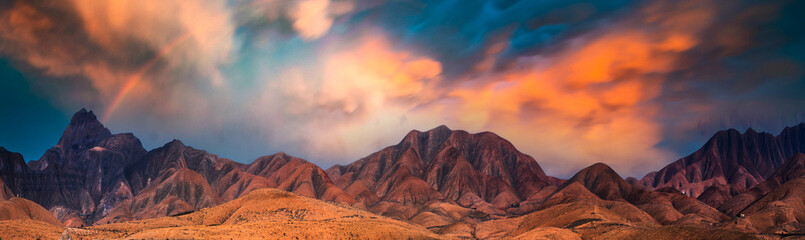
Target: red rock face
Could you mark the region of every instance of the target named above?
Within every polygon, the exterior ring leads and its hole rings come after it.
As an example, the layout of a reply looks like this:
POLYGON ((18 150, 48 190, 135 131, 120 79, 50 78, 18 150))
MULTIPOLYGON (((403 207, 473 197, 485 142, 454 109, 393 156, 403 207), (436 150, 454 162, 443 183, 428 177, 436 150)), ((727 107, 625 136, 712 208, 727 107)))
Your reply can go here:
MULTIPOLYGON (((733 129, 718 132, 700 149, 692 154, 668 165, 659 171, 648 174, 640 182, 651 190, 670 186, 683 192, 688 196, 699 197, 709 187, 715 185, 726 185, 730 196, 741 193, 763 181, 768 177, 789 157, 795 153, 805 151, 805 123, 794 127, 786 128, 777 137, 764 132, 758 133, 751 129, 742 134, 733 129)), ((715 204, 723 203, 724 191, 717 187, 707 194, 703 201, 715 204)))
POLYGON ((272 187, 281 189, 314 198, 351 204, 356 201, 334 185, 322 169, 304 160, 282 153, 261 157, 248 165, 237 163, 225 158, 186 146, 181 141, 175 140, 162 147, 152 150, 140 160, 127 167, 126 175, 135 196, 127 207, 132 210, 120 209, 114 210, 117 219, 104 219, 108 222, 116 222, 120 219, 126 220, 157 217, 192 211, 205 207, 213 206, 239 197, 259 188, 272 187), (159 211, 147 211, 143 215, 138 209, 159 209, 159 211))
POLYGON ((21 198, 14 197, 7 200, 0 200, 0 221, 4 220, 27 219, 40 221, 60 227, 63 226, 61 222, 45 209, 37 204, 29 200, 21 198))
POLYGON ((721 210, 735 216, 733 220, 723 223, 726 228, 753 233, 786 234, 801 235, 805 230, 805 154, 797 153, 784 164, 767 180, 746 192, 734 197, 723 204, 721 210))
POLYGON ((0 200, 6 200, 11 198, 15 196, 14 195, 11 191, 5 184, 1 178, 0 181, 0 200))
POLYGON ((801 176, 805 175, 805 155, 799 154, 784 163, 778 158, 805 150, 805 124, 786 129, 778 137, 752 131, 742 134, 733 130, 719 132, 699 151, 643 178, 624 180, 606 164, 596 164, 582 170, 568 180, 548 177, 533 158, 518 151, 511 143, 492 133, 471 134, 441 126, 426 132, 412 131, 397 145, 390 146, 346 166, 336 165, 326 171, 302 159, 281 153, 261 157, 249 164, 238 163, 185 145, 177 139, 147 153, 133 134, 112 134, 98 122, 93 113, 83 110, 76 113, 59 142, 38 160, 26 164, 22 156, 0 147, 0 200, 20 196, 43 206, 69 226, 125 221, 181 214, 220 204, 265 187, 277 188, 308 197, 356 205, 384 215, 412 221, 435 231, 448 230, 462 224, 468 226, 496 217, 517 215, 570 202, 585 201, 607 208, 633 221, 651 224, 717 224, 730 218, 712 207, 736 217, 740 213, 755 214, 750 226, 757 232, 768 231, 781 223, 760 223, 771 212, 780 213, 782 206, 795 210, 773 218, 785 220, 787 224, 800 224, 801 176))
POLYGON ((56 208, 71 209, 75 214, 90 216, 110 206, 101 205, 105 196, 120 184, 127 184, 122 172, 128 163, 142 156, 145 152, 139 140, 131 134, 119 134, 113 135, 99 122, 93 113, 83 109, 74 115, 57 145, 48 150, 39 160, 30 162, 26 165, 21 155, 0 149, 0 171, 4 180, 14 194, 31 200, 49 209, 56 208))
MULTIPOLYGON (((31 169, 26 165, 22 155, 18 153, 11 152, 0 146, 0 176, 2 176, 3 188, 13 193, 18 193, 25 189, 30 188, 26 182, 27 181, 26 177, 31 175, 31 169)), ((7 199, 14 196, 11 195, 2 199, 7 199)))
POLYGON ((262 177, 267 178, 276 188, 295 193, 299 195, 326 200, 351 204, 356 202, 354 198, 335 185, 325 172, 317 166, 303 159, 291 156, 281 152, 275 154, 261 157, 256 160, 247 166, 246 172, 262 177))
POLYGON ((447 201, 456 203, 461 206, 491 212, 501 211, 526 200, 547 186, 560 180, 548 178, 534 159, 520 152, 509 142, 490 132, 471 134, 464 131, 453 131, 443 125, 425 132, 413 131, 407 134, 399 144, 388 147, 346 166, 334 166, 326 171, 336 184, 359 201, 371 206, 385 201, 382 205, 395 204, 406 206, 422 205, 432 201, 447 201))
POLYGON ((797 153, 788 160, 771 176, 767 180, 743 193, 737 195, 727 200, 719 206, 719 210, 724 212, 731 216, 737 216, 751 204, 788 182, 805 176, 805 154, 797 153))
POLYGON ((647 191, 634 186, 623 179, 607 165, 602 163, 597 163, 580 171, 562 185, 546 200, 540 209, 544 209, 561 204, 579 201, 588 201, 617 212, 625 216, 632 216, 635 221, 646 222, 638 216, 647 214, 662 224, 715 224, 727 219, 727 216, 713 208, 697 200, 684 195, 672 188, 655 191, 647 191))
POLYGON ((146 152, 137 138, 131 134, 112 134, 97 119, 93 112, 82 109, 74 115, 58 144, 47 151, 41 159, 26 164, 21 154, 9 152, 0 146, 0 197, 5 199, 15 195, 30 199, 55 213, 64 222, 70 222, 71 226, 96 223, 116 222, 164 216, 196 210, 200 208, 212 206, 234 199, 256 189, 267 187, 276 187, 305 196, 346 203, 355 203, 354 199, 336 186, 322 169, 301 159, 281 153, 260 158, 250 165, 241 164, 185 145, 181 141, 175 140, 159 148, 146 152))
POLYGON ((194 211, 201 208, 214 206, 223 203, 218 195, 201 175, 187 168, 180 168, 178 169, 170 169, 166 171, 145 188, 132 198, 125 200, 115 209, 111 211, 119 214, 114 214, 111 218, 107 216, 97 222, 104 223, 115 222, 175 215, 194 211))

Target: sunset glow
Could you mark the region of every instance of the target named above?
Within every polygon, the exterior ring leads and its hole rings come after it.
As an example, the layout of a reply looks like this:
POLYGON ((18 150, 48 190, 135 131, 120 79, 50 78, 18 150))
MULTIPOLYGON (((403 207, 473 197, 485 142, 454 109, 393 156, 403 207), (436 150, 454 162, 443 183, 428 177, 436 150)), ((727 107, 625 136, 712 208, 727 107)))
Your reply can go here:
MULTIPOLYGON (((598 1, 444 1, 436 2, 337 0, 281 0, 103 1, 73 0, 54 2, 13 1, 0 7, 0 55, 10 71, 8 96, 17 96, 6 101, 38 106, 22 116, 56 126, 79 108, 95 109, 104 124, 117 132, 134 132, 149 149, 176 138, 243 163, 269 152, 282 150, 323 166, 348 163, 396 142, 412 129, 425 130, 441 125, 473 132, 492 131, 511 141, 518 149, 539 159, 546 172, 565 177, 594 162, 604 162, 626 176, 644 174, 693 151, 715 131, 730 128, 776 132, 803 120, 805 99, 802 94, 805 56, 795 2, 781 1, 758 3, 714 0, 598 1)), ((44 139, 20 147, 31 159, 42 155, 44 139)), ((36 128, 28 125, 2 135, 0 146, 36 128)), ((42 139, 59 138, 49 134, 42 139)))

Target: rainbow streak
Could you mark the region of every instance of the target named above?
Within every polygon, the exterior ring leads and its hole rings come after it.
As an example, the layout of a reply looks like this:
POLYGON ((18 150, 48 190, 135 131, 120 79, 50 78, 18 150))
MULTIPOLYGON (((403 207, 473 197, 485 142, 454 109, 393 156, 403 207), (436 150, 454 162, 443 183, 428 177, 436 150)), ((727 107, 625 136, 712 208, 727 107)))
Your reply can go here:
POLYGON ((130 77, 129 77, 121 91, 117 94, 111 104, 106 109, 102 118, 102 122, 106 122, 113 114, 126 97, 140 81, 143 75, 149 70, 162 58, 174 48, 190 37, 190 32, 188 32, 178 37, 166 45, 152 58, 148 61, 134 74, 130 77))

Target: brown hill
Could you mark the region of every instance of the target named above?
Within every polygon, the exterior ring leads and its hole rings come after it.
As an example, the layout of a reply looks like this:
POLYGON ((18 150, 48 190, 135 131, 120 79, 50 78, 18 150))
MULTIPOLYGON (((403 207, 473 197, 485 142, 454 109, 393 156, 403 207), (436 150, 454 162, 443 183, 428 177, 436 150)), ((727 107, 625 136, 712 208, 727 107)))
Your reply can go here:
POLYGON ((65 228, 41 221, 26 219, 17 219, 15 220, 0 220, 0 238, 7 240, 20 240, 43 239, 59 239, 65 228))
POLYGON ((771 233, 785 235, 805 235, 805 178, 798 178, 789 181, 764 196, 751 204, 740 212, 739 217, 724 224, 725 228, 738 230, 753 233, 771 233))
POLYGON ((490 132, 471 134, 464 131, 452 131, 444 125, 425 132, 413 131, 407 134, 399 144, 388 147, 346 166, 334 166, 326 171, 337 185, 366 204, 373 205, 381 201, 406 205, 424 204, 434 200, 447 200, 456 202, 461 206, 485 211, 491 213, 503 213, 503 210, 524 201, 554 181, 548 178, 534 159, 520 152, 509 142, 490 132))
POLYGON ((250 164, 246 170, 248 173, 267 178, 276 188, 292 192, 299 195, 316 198, 324 200, 352 204, 356 202, 354 198, 335 185, 325 172, 319 167, 300 158, 294 157, 280 152, 275 154, 261 157, 250 164))
POLYGON ((282 153, 259 158, 249 165, 242 164, 184 145, 180 140, 175 140, 159 148, 152 150, 139 161, 130 165, 126 173, 135 196, 129 203, 128 209, 116 209, 117 215, 112 219, 104 219, 109 222, 127 221, 131 219, 143 219, 164 216, 193 211, 200 208, 213 206, 238 197, 260 188, 275 187, 302 195, 338 202, 355 203, 353 199, 335 186, 322 169, 301 159, 282 153), (139 211, 139 209, 159 209, 150 211, 139 211), (138 212, 128 218, 131 212, 138 212))
POLYGON ((605 164, 597 163, 580 171, 565 183, 545 201, 540 209, 544 209, 561 204, 583 201, 607 208, 635 222, 643 222, 650 223, 651 221, 646 220, 641 211, 649 215, 658 222, 664 225, 670 224, 707 225, 715 224, 727 219, 727 216, 693 198, 688 197, 674 190, 652 191, 643 190, 625 181, 613 170, 605 164))
MULTIPOLYGON (((6 200, 11 198, 15 196, 14 195, 13 193, 6 185, 0 177, 0 200, 6 200)), ((1 148, 0 151, 2 150, 1 148)))
POLYGON ((719 209, 737 218, 725 224, 728 227, 750 232, 775 233, 805 233, 802 223, 805 219, 805 197, 805 160, 805 154, 797 153, 778 169, 769 179, 747 191, 728 200, 719 209))
POLYGON ((207 208, 183 216, 167 217, 90 227, 80 232, 73 232, 74 236, 82 238, 130 238, 143 239, 158 238, 181 239, 361 239, 438 239, 439 236, 421 227, 394 220, 347 206, 329 203, 311 198, 303 197, 288 192, 267 188, 253 191, 242 197, 215 207, 207 208))
MULTIPOLYGON (((677 225, 667 226, 661 226, 655 223, 641 221, 635 222, 632 217, 623 215, 632 211, 624 211, 610 204, 601 205, 585 201, 575 201, 577 202, 559 204, 519 217, 488 221, 479 224, 475 232, 478 239, 657 239, 758 239, 753 236, 739 232, 717 229, 709 227, 681 226, 677 225)), ((580 183, 572 183, 567 186, 580 186, 580 183)))
POLYGON ((115 207, 113 200, 104 197, 117 190, 118 186, 127 184, 123 176, 123 170, 127 164, 145 153, 139 140, 131 134, 111 134, 97 119, 93 112, 81 108, 72 118, 57 144, 51 148, 38 160, 25 163, 21 155, 0 149, 0 177, 14 194, 29 199, 49 209, 62 213, 63 221, 79 215, 91 216, 99 213, 106 212, 115 207))
POLYGON ((198 209, 217 205, 223 202, 204 179, 201 175, 191 170, 184 168, 179 169, 172 169, 166 172, 132 198, 125 200, 114 209, 112 214, 98 221, 100 223, 104 223, 128 221, 135 219, 143 219, 180 214, 194 211, 198 209))
POLYGON ((724 212, 731 216, 736 216, 748 206, 760 198, 776 189, 785 183, 789 181, 800 177, 805 176, 805 154, 797 153, 787 161, 771 176, 767 180, 743 193, 742 193, 731 198, 719 206, 719 210, 724 212))
POLYGON ((532 211, 548 194, 539 191, 551 187, 562 180, 547 177, 533 158, 520 152, 508 141, 490 132, 471 134, 465 131, 453 131, 443 125, 425 132, 411 131, 396 145, 385 148, 346 166, 337 165, 328 169, 327 173, 337 186, 343 189, 361 203, 365 204, 370 211, 399 219, 408 220, 426 227, 436 232, 445 233, 452 236, 471 237, 472 225, 491 218, 532 211))
POLYGON ((56 226, 63 227, 62 223, 57 219, 48 211, 32 201, 21 198, 16 197, 6 200, 0 201, 0 221, 7 220, 14 220, 23 219, 41 221, 56 226))
POLYGON ((354 199, 336 186, 322 169, 306 161, 283 154, 264 157, 249 165, 239 163, 187 146, 177 140, 146 153, 137 137, 131 134, 113 134, 100 123, 92 111, 81 109, 72 118, 57 145, 48 150, 39 160, 26 163, 21 155, 0 147, 0 180, 7 188, 0 188, 0 197, 19 196, 27 198, 49 209, 63 222, 75 227, 100 222, 104 223, 163 216, 214 205, 234 199, 256 189, 268 187, 277 187, 300 194, 336 202, 355 203, 354 199), (267 160, 273 160, 269 169, 262 165, 267 160), (250 168, 255 174, 249 173, 250 168))
POLYGON ((706 142, 704 146, 692 154, 672 163, 656 172, 649 173, 641 180, 641 184, 651 189, 657 189, 665 187, 672 187, 692 197, 698 197, 705 192, 709 186, 716 186, 702 201, 715 204, 723 203, 724 199, 741 193, 765 180, 787 159, 795 153, 800 152, 805 152, 805 122, 794 127, 787 127, 777 137, 765 132, 759 133, 750 128, 743 134, 733 129, 718 132, 706 142), (717 185, 726 185, 721 188, 717 185))

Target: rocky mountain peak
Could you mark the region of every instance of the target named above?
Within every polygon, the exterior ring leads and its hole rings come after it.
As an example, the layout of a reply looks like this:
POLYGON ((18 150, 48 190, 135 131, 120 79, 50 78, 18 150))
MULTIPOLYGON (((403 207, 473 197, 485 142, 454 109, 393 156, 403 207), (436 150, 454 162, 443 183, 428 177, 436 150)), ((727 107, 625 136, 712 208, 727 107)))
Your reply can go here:
POLYGON ((791 156, 796 153, 805 151, 805 123, 792 127, 787 127, 777 136, 764 132, 758 132, 751 128, 742 133, 735 129, 722 130, 716 133, 697 151, 675 162, 668 165, 651 176, 647 175, 641 182, 651 189, 656 189, 666 187, 673 187, 681 191, 685 190, 691 197, 698 197, 707 187, 718 184, 726 184, 732 186, 733 192, 741 192, 761 182, 767 178, 791 156))
MULTIPOLYGON (((611 188, 619 190, 623 188, 629 188, 632 186, 620 177, 621 176, 606 164, 599 162, 581 170, 565 183, 565 185, 574 182, 578 182, 589 188, 593 188, 601 186, 607 186, 611 188)), ((607 197, 601 197, 605 199, 607 197)))
POLYGON ((164 145, 163 144, 163 148, 169 148, 167 149, 178 148, 185 148, 186 146, 182 141, 177 139, 174 139, 164 145))
POLYGON ((440 125, 436 127, 428 131, 428 132, 441 133, 451 133, 452 131, 450 128, 445 125, 440 125))
POLYGON ((105 128, 93 112, 83 108, 75 113, 59 141, 57 145, 67 152, 75 152, 93 147, 102 140, 112 135, 109 129, 105 128))

